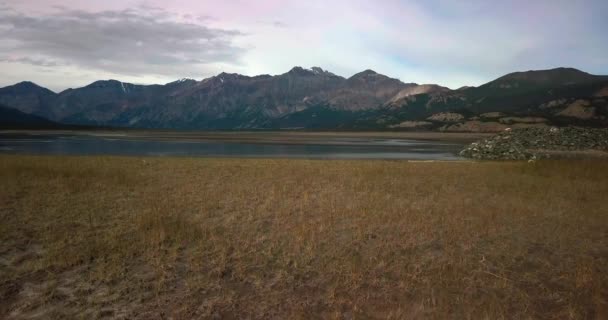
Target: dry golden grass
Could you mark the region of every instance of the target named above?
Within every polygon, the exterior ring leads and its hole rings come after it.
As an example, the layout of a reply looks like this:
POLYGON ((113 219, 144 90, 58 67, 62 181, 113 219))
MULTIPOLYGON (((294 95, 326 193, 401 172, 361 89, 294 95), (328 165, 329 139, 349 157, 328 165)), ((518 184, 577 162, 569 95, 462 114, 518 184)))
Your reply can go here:
POLYGON ((478 319, 602 319, 608 317, 608 161, 545 161, 534 163, 418 163, 398 161, 339 161, 82 157, 49 157, 1 156, 0 165, 0 319, 132 318, 250 318, 307 319, 311 318, 478 319))

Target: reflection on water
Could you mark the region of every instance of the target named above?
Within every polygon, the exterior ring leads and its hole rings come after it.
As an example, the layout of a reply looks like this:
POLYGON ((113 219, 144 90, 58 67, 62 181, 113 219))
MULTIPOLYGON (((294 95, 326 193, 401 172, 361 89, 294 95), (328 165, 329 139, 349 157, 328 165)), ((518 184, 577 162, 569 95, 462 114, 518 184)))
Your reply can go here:
POLYGON ((288 138, 285 143, 264 143, 263 141, 235 142, 200 140, 177 140, 151 139, 138 139, 124 135, 103 136, 89 135, 13 135, 0 134, 0 153, 9 154, 87 155, 165 156, 237 157, 299 158, 324 159, 413 159, 436 160, 458 160, 457 152, 462 148, 462 144, 449 142, 393 139, 331 138, 290 145, 288 138))

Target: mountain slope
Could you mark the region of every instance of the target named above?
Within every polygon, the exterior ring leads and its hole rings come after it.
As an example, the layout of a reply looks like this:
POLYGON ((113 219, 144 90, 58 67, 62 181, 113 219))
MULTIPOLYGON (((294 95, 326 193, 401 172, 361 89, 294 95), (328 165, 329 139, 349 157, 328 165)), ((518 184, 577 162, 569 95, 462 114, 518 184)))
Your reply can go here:
POLYGON ((275 76, 264 75, 252 77, 225 73, 197 82, 193 80, 176 81, 165 85, 136 85, 113 80, 97 81, 85 87, 67 90, 31 107, 32 103, 23 103, 32 93, 21 94, 22 99, 10 99, 10 95, 3 96, 0 92, 0 101, 7 101, 8 105, 26 111, 44 115, 56 121, 75 124, 162 128, 217 129, 232 129, 266 127, 287 115, 305 110, 312 107, 328 106, 334 109, 346 111, 377 108, 400 90, 415 84, 405 84, 400 81, 369 71, 364 72, 346 79, 317 67, 309 69, 295 67, 288 72, 275 76), (50 106, 42 113, 41 105, 50 106))
POLYGON ((410 96, 422 94, 426 94, 446 92, 452 91, 448 88, 437 85, 431 84, 425 84, 421 85, 411 86, 406 88, 400 91, 394 96, 389 100, 389 103, 398 103, 400 100, 405 99, 410 96))
POLYGON ((52 128, 60 126, 56 123, 44 118, 30 114, 24 113, 18 110, 4 106, 0 105, 0 128, 52 128))
POLYGON ((274 76, 262 75, 254 77, 224 73, 199 81, 184 79, 162 85, 136 85, 113 80, 98 81, 81 88, 69 89, 57 94, 29 82, 24 82, 0 89, 0 102, 23 112, 45 117, 58 122, 81 125, 187 129, 309 128, 322 129, 430 129, 462 131, 497 130, 513 125, 561 125, 608 126, 608 77, 592 75, 575 69, 565 68, 511 73, 477 87, 469 87, 453 90, 433 84, 423 85, 402 82, 367 69, 347 79, 317 67, 309 69, 295 67, 286 73, 274 76))
POLYGON ((11 86, 0 88, 0 104, 7 106, 14 106, 24 113, 35 114, 45 117, 49 117, 51 115, 55 99, 57 95, 53 92, 34 83, 28 81, 24 81, 11 86))
POLYGON ((288 72, 277 76, 269 76, 265 75, 253 77, 225 73, 203 80, 184 90, 174 92, 167 97, 149 101, 148 108, 141 108, 128 114, 129 118, 138 120, 133 124, 145 126, 162 127, 168 124, 171 127, 223 129, 230 128, 238 128, 257 127, 262 123, 285 114, 305 109, 309 106, 325 99, 327 92, 333 90, 338 87, 344 82, 344 78, 325 72, 318 68, 311 70, 296 67, 288 72))
POLYGON ((377 73, 371 70, 365 70, 347 79, 344 85, 330 94, 329 104, 337 109, 355 111, 370 109, 377 107, 383 104, 402 90, 408 88, 416 87, 418 84, 410 83, 403 83, 400 81, 377 73))
MULTIPOLYGON (((571 68, 558 68, 558 69, 512 73, 478 87, 446 92, 437 92, 407 97, 390 103, 376 114, 359 120, 359 125, 369 126, 379 121, 393 127, 404 121, 422 121, 432 119, 437 127, 449 129, 448 121, 443 122, 434 120, 442 117, 432 116, 442 112, 455 112, 460 114, 466 119, 461 123, 466 124, 466 120, 477 121, 476 126, 499 123, 505 126, 513 124, 514 118, 541 118, 545 120, 532 123, 530 119, 518 121, 530 124, 561 125, 572 124, 594 126, 607 126, 608 102, 605 96, 601 96, 602 89, 608 87, 608 77, 591 75, 571 68), (478 116, 492 113, 504 115, 493 119, 478 116)), ((494 130, 498 130, 502 127, 493 125, 494 130)))
POLYGON ((573 68, 557 68, 546 70, 534 70, 523 72, 516 72, 508 74, 486 84, 481 88, 518 89, 527 90, 544 87, 554 87, 595 82, 607 77, 593 75, 573 68))

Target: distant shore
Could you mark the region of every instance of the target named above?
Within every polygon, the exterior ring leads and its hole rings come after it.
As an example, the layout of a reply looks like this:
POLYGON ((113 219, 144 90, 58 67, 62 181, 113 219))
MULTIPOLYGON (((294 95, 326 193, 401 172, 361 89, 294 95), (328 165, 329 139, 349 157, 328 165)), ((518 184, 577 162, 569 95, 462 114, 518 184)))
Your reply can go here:
MULTIPOLYGON (((337 142, 323 139, 328 137, 335 138, 392 139, 439 141, 460 142, 468 143, 493 135, 489 133, 434 132, 374 131, 284 131, 280 130, 274 131, 191 131, 130 129, 126 130, 118 129, 76 130, 12 130, 0 130, 0 135, 20 134, 39 135, 90 135, 104 137, 123 137, 133 139, 176 140, 208 141, 260 143, 273 144, 333 144, 337 142)), ((348 143, 347 139, 342 143, 348 143)))

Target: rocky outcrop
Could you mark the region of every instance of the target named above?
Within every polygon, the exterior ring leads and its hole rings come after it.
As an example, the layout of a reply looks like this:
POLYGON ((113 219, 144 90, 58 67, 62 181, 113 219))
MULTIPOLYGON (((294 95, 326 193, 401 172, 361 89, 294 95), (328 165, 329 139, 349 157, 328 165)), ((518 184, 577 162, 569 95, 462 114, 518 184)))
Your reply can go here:
POLYGON ((564 110, 560 111, 557 115, 576 118, 581 119, 585 119, 585 120, 593 118, 595 115, 595 108, 591 106, 589 101, 585 100, 579 99, 569 105, 564 110))
POLYGON ((395 125, 391 125, 388 127, 393 129, 398 128, 402 128, 419 129, 428 128, 434 125, 430 122, 426 121, 405 121, 395 125))
POLYGON ((543 128, 507 129, 500 133, 492 137, 471 144, 461 151, 460 155, 468 158, 490 160, 520 160, 544 158, 548 157, 552 151, 586 151, 591 150, 608 151, 608 129, 598 129, 571 127, 559 128, 553 127, 551 128, 543 128))
POLYGON ((499 118, 504 116, 504 113, 500 112, 488 112, 478 115, 482 118, 487 119, 492 119, 499 118))
POLYGON ((499 119, 499 123, 508 124, 524 123, 528 124, 539 123, 544 123, 548 121, 546 118, 538 117, 503 117, 499 119))
POLYGON ((598 91, 594 96, 597 97, 608 97, 608 86, 606 86, 598 91))
POLYGON ((443 112, 435 114, 434 114, 426 119, 430 121, 444 122, 448 122, 450 123, 463 121, 465 117, 462 114, 450 112, 443 112))
POLYGON ((486 122, 476 120, 472 121, 466 121, 466 122, 449 125, 442 126, 439 130, 449 132, 478 132, 483 133, 498 132, 507 128, 507 125, 496 122, 486 122))
POLYGON ((397 79, 391 78, 371 70, 366 70, 350 77, 334 90, 328 91, 324 94, 327 101, 333 108, 340 110, 359 111, 373 109, 385 104, 385 102, 402 90, 409 88, 415 88, 419 85, 412 83, 404 83, 397 79))
POLYGON ((410 96, 421 94, 427 94, 439 92, 447 92, 451 89, 437 85, 431 84, 424 84, 422 85, 412 86, 404 89, 398 92, 394 97, 390 99, 389 103, 393 103, 403 99, 410 96))
POLYGON ((565 99, 559 99, 557 100, 553 100, 546 103, 541 104, 538 108, 542 110, 547 109, 551 109, 563 106, 567 103, 567 100, 565 99))

